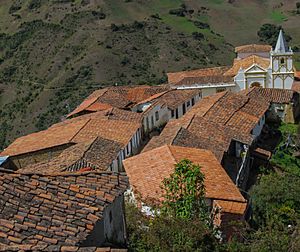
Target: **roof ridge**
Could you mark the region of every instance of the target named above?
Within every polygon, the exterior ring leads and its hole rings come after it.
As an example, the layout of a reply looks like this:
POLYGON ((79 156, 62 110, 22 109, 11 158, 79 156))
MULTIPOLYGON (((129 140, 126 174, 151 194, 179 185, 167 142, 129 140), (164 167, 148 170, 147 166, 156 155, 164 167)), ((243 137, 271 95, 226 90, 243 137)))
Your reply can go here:
POLYGON ((177 163, 177 161, 171 149, 173 146, 168 144, 169 145, 166 145, 168 153, 170 154, 173 159, 174 162, 177 163))
MULTIPOLYGON (((246 97, 247 98, 247 102, 246 102, 234 111, 225 122, 224 125, 228 125, 227 124, 234 115, 244 107, 245 107, 248 102, 249 102, 250 98, 251 97, 246 97)), ((241 97, 245 98, 245 96, 239 95, 241 94, 235 94, 241 97)), ((243 112, 249 115, 251 115, 245 112, 243 112)), ((256 116, 255 118, 257 118, 256 116)))
POLYGON ((80 128, 77 132, 69 141, 70 144, 72 141, 79 133, 92 119, 93 118, 88 118, 87 122, 80 128))
POLYGON ((222 99, 225 95, 229 93, 229 91, 224 91, 224 94, 217 99, 210 107, 202 116, 202 117, 206 117, 204 116, 211 110, 214 105, 222 99))

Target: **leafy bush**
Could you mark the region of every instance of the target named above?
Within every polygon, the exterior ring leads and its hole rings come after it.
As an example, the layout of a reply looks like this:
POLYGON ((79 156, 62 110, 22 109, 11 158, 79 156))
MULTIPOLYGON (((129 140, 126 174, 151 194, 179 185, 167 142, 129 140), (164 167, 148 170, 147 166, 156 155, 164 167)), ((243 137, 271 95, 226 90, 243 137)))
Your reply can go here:
MULTIPOLYGON (((280 30, 283 29, 281 26, 277 26, 272 24, 265 24, 261 26, 259 31, 257 33, 261 41, 273 46, 274 48, 276 45, 276 44, 278 36, 280 30)), ((289 35, 285 33, 285 38, 287 42, 288 42, 292 40, 292 37, 289 35)))
POLYGON ((41 6, 41 0, 32 0, 29 2, 28 9, 30 9, 31 10, 40 8, 41 6))

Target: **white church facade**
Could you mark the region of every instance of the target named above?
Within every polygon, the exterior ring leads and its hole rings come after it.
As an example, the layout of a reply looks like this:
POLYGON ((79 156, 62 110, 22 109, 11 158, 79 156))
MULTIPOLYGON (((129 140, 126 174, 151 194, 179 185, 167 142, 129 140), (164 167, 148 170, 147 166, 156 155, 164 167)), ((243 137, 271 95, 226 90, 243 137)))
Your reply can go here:
POLYGON ((227 90, 238 91, 248 89, 255 86, 266 88, 287 89, 291 89, 294 81, 293 51, 291 49, 287 44, 282 31, 280 31, 275 49, 268 45, 258 45, 254 44, 237 47, 235 51, 237 55, 231 67, 219 67, 172 73, 168 73, 169 84, 178 89, 185 89, 200 88, 205 96, 210 94, 227 90))

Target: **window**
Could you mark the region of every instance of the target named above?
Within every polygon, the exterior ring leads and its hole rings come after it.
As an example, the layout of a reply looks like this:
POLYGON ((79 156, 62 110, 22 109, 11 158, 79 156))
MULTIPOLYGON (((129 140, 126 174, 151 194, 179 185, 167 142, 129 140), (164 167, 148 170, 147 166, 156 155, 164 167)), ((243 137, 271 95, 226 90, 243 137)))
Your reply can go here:
POLYGON ((202 96, 202 90, 199 94, 199 97, 201 100, 202 96))
POLYGON ((189 107, 191 103, 190 102, 189 100, 187 103, 187 107, 189 107))
POLYGON ((195 103, 195 99, 193 98, 192 98, 192 105, 193 107, 195 103))
POLYGON ((281 65, 285 64, 285 59, 283 58, 280 59, 280 63, 281 65))
POLYGON ((187 113, 186 112, 186 105, 184 103, 182 106, 183 114, 187 113))
POLYGON ((226 88, 216 88, 216 92, 218 93, 226 91, 226 88))
POLYGON ((171 110, 171 118, 174 118, 175 113, 174 110, 171 110))
POLYGON ((157 110, 155 113, 155 118, 157 122, 159 119, 159 112, 157 110))
POLYGON ((153 116, 151 116, 151 120, 152 128, 154 127, 154 120, 153 116))
POLYGON ((178 107, 176 110, 176 119, 178 119, 179 115, 178 111, 178 107))

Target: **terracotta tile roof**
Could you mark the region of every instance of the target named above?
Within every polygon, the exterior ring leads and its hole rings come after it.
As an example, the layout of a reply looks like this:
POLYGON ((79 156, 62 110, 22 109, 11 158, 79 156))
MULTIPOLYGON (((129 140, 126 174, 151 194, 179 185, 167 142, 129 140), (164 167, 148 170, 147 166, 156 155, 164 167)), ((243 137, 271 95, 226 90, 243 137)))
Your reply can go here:
POLYGON ((111 109, 112 107, 111 105, 103 103, 93 103, 93 104, 86 108, 85 110, 91 112, 103 111, 104 110, 111 109))
POLYGON ((170 109, 175 109, 179 107, 181 105, 189 100, 190 100, 201 92, 202 91, 200 91, 196 89, 184 90, 180 90, 174 89, 164 93, 158 97, 154 97, 154 99, 153 100, 165 105, 170 109))
POLYGON ((232 182, 213 154, 209 151, 199 149, 165 145, 163 146, 127 159, 123 161, 126 172, 129 178, 130 184, 135 192, 141 194, 142 201, 162 199, 163 193, 161 186, 163 179, 169 176, 174 170, 174 165, 181 160, 186 158, 199 165, 205 176, 206 197, 212 199, 226 200, 243 203, 247 202, 240 193, 236 186, 232 182))
POLYGON ((226 67, 213 67, 215 68, 196 69, 198 70, 184 71, 171 73, 167 73, 169 83, 177 85, 192 84, 199 83, 197 84, 215 83, 231 81, 233 81, 227 77, 229 76, 224 77, 224 72, 225 72, 230 68, 226 67))
POLYGON ((190 115, 194 115, 196 114, 202 116, 220 99, 227 94, 225 93, 227 92, 220 92, 203 98, 190 109, 188 113, 183 116, 184 117, 189 117, 190 115))
POLYGON ((300 82, 300 71, 295 71, 294 74, 295 80, 299 80, 300 82))
POLYGON ((70 113, 67 117, 70 117, 82 113, 86 111, 89 112, 100 111, 114 107, 117 108, 126 108, 130 106, 148 98, 158 93, 166 91, 170 89, 170 87, 166 85, 162 86, 126 86, 112 87, 94 91, 91 95, 82 102, 74 111, 70 113))
POLYGON ((1 153, 0 156, 14 156, 46 149, 66 144, 79 143, 83 143, 94 140, 96 137, 100 137, 117 142, 123 145, 127 145, 131 138, 141 126, 141 122, 134 122, 139 120, 140 116, 136 113, 132 112, 122 111, 114 108, 111 113, 107 114, 107 112, 99 112, 78 117, 55 124, 46 130, 18 138, 1 153), (115 120, 113 119, 121 119, 125 117, 129 121, 115 120), (129 113, 133 117, 126 117, 129 113))
POLYGON ((292 86, 292 90, 296 92, 300 93, 300 81, 294 81, 292 86))
POLYGON ((73 111, 69 114, 68 115, 67 117, 70 117, 83 111, 90 106, 95 102, 96 102, 98 98, 104 94, 107 90, 108 89, 100 89, 95 91, 89 96, 73 111))
MULTIPOLYGON (((181 119, 169 121, 159 136, 156 136, 152 137, 148 143, 144 148, 142 152, 146 152, 150 150, 152 150, 158 147, 160 147, 164 145, 171 145, 176 137, 181 128, 185 126, 183 120, 180 118, 181 119)), ((187 124, 191 121, 187 120, 185 121, 187 124)))
POLYGON ((269 107, 269 103, 259 97, 253 98, 246 97, 240 94, 229 92, 224 92, 202 99, 181 118, 169 122, 159 136, 152 138, 142 152, 148 151, 166 144, 169 145, 178 145, 186 147, 203 148, 207 149, 213 152, 219 161, 221 161, 224 153, 228 151, 230 145, 232 140, 251 145, 253 141, 253 137, 251 132, 269 107), (188 139, 194 138, 195 142, 191 143, 188 139))
POLYGON ((129 110, 125 110, 116 108, 112 108, 110 109, 104 110, 97 113, 92 114, 91 116, 92 118, 95 117, 101 118, 109 120, 116 120, 132 122, 139 123, 142 121, 142 115, 139 113, 133 112, 129 110))
POLYGON ((240 69, 241 68, 245 70, 252 66, 254 64, 256 64, 265 69, 267 69, 270 65, 270 60, 265 58, 254 55, 252 55, 242 59, 235 59, 233 65, 229 70, 224 73, 224 75, 231 76, 236 76, 238 72, 240 69))
POLYGON ((248 45, 244 45, 236 47, 235 48, 235 52, 238 53, 255 53, 266 52, 270 52, 272 50, 272 46, 268 45, 254 44, 250 44, 248 45))
POLYGON ((84 119, 86 120, 74 121, 69 124, 64 125, 64 124, 59 125, 56 127, 50 128, 46 130, 31 134, 18 138, 1 153, 0 152, 0 156, 14 156, 22 154, 36 151, 66 144, 70 143, 72 139, 87 123, 89 119, 84 119))
POLYGON ((125 108, 131 104, 132 102, 123 94, 112 88, 113 89, 108 89, 103 95, 98 98, 97 103, 103 103, 111 105, 112 107, 121 108, 125 108))
POLYGON ((139 103, 144 100, 145 100, 152 96, 156 94, 159 94, 169 90, 171 88, 167 85, 162 85, 160 86, 139 86, 128 89, 126 96, 128 99, 134 103, 139 103))
MULTIPOLYGON (((218 100, 203 116, 210 121, 221 124, 222 125, 229 126, 233 129, 239 131, 249 134, 254 127, 259 121, 260 119, 268 109, 270 104, 266 101, 260 97, 247 97, 236 93, 228 92, 218 100)), ((201 106, 201 100, 198 104, 198 106, 201 106)))
POLYGON ((222 143, 219 146, 219 141, 213 142, 213 141, 210 137, 206 137, 202 134, 196 134, 184 128, 181 128, 178 133, 174 139, 172 143, 172 145, 184 147, 188 147, 193 148, 210 150, 215 156, 221 164, 221 162, 224 154, 224 150, 221 145, 222 143))
POLYGON ((247 204, 239 202, 228 201, 222 200, 215 200, 214 203, 220 208, 221 212, 236 214, 241 214, 245 213, 246 207, 247 209, 247 204))
POLYGON ((16 174, 8 174, 1 171, 0 182, 1 191, 0 196, 0 205, 1 209, 0 216, 0 220, 1 236, 0 241, 2 249, 6 246, 16 246, 20 249, 38 251, 60 251, 63 246, 77 247, 78 250, 81 243, 84 242, 93 230, 97 221, 102 219, 105 208, 114 202, 117 197, 122 195, 127 188, 128 184, 126 176, 110 172, 102 173, 96 172, 92 172, 77 174, 61 174, 58 176, 47 176, 16 174))
POLYGON ((98 137, 92 141, 76 144, 75 144, 65 150, 59 155, 50 160, 30 165, 25 167, 18 170, 18 172, 23 173, 50 174, 67 171, 75 172, 87 167, 93 170, 98 170, 107 171, 113 160, 117 158, 118 154, 122 149, 122 145, 116 142, 102 138, 98 137))
POLYGON ((130 122, 126 121, 112 120, 104 120, 100 118, 93 118, 87 123, 84 128, 79 131, 74 137, 71 141, 78 143, 88 141, 93 139, 96 137, 100 137, 118 142, 124 145, 127 145, 132 137, 141 126, 139 123, 130 122))
POLYGON ((255 99, 259 99, 256 97, 260 97, 264 99, 268 102, 273 103, 280 103, 289 104, 293 99, 293 94, 294 94, 293 90, 282 89, 268 88, 253 87, 242 93, 243 94, 245 94, 251 98, 255 99))

